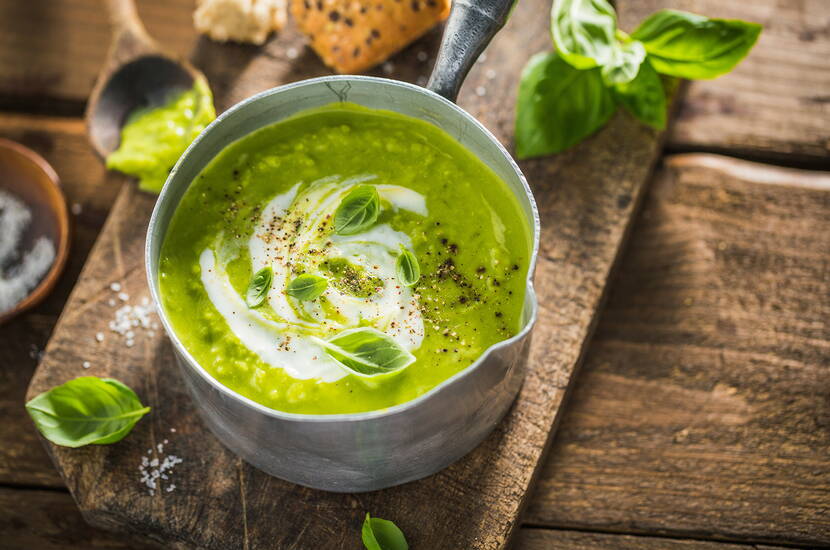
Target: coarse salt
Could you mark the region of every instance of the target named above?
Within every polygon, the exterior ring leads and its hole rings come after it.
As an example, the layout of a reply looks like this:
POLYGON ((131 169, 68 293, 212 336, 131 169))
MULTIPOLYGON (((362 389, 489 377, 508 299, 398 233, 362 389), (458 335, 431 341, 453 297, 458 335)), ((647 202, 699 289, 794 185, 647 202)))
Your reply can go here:
MULTIPOLYGON (((142 455, 139 467, 140 477, 140 482, 146 486, 150 495, 154 495, 157 490, 161 490, 164 481, 169 481, 175 466, 184 461, 176 455, 164 455, 164 449, 166 443, 160 443, 154 448, 148 449, 146 455, 142 455), (153 458, 149 457, 155 454, 153 458)), ((165 492, 171 492, 176 488, 175 484, 171 482, 164 489, 165 492)))
POLYGON ((25 251, 19 250, 32 218, 32 212, 21 200, 6 192, 0 190, 0 313, 10 310, 26 297, 40 282, 52 265, 56 255, 55 247, 51 239, 44 236, 38 237, 30 249, 25 251))

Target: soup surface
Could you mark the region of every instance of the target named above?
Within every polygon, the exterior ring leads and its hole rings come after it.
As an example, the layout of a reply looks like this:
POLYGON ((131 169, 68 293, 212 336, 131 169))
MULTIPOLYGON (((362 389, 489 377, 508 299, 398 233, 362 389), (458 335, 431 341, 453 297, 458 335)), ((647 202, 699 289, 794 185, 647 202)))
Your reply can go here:
POLYGON ((465 148, 437 127, 410 117, 339 102, 303 113, 252 133, 224 149, 192 183, 175 212, 161 250, 160 289, 163 306, 178 337, 195 359, 223 385, 265 406, 288 412, 319 415, 384 409, 419 396, 472 363, 490 346, 519 332, 532 239, 518 202, 502 180, 465 148))

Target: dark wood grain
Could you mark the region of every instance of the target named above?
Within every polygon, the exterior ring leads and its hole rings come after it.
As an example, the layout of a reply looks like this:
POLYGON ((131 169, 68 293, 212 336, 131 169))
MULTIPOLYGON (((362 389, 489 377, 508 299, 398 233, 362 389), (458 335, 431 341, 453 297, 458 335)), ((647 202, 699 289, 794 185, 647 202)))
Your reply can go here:
POLYGON ((658 537, 647 537, 613 534, 591 533, 562 530, 552 530, 533 528, 524 528, 520 531, 514 550, 700 550, 784 550, 778 547, 739 544, 658 537))
POLYGON ((655 180, 624 257, 569 408, 525 519, 535 525, 720 538, 819 546, 830 546, 830 323, 830 174, 789 170, 707 155, 669 157, 655 180))
MULTIPOLYGON (((418 548, 502 549, 510 540, 573 373, 587 343, 611 269, 659 149, 657 135, 622 113, 599 135, 566 154, 522 165, 537 195, 544 228, 536 288, 542 305, 527 381, 511 413, 478 449, 451 467, 430 478, 398 488, 365 495, 332 495, 299 487, 261 474, 226 451, 205 430, 182 389, 167 342, 160 334, 142 336, 131 349, 114 336, 97 345, 93 339, 112 317, 110 282, 118 281, 133 300, 147 294, 142 255, 145 227, 155 198, 124 186, 52 338, 30 388, 30 395, 84 373, 113 376, 134 387, 155 412, 118 445, 71 450, 49 446, 49 450, 86 519, 94 525, 133 532, 160 541, 178 541, 205 548, 275 547, 322 548, 355 548, 354 527, 368 511, 397 521, 418 548), (184 458, 171 479, 177 490, 150 495, 139 479, 140 458, 166 439, 165 451, 184 458), (80 367, 85 360, 92 364, 87 371, 80 367)), ((547 46, 546 22, 538 17, 546 2, 527 0, 519 4, 506 30, 499 35, 461 94, 461 102, 509 145, 515 84, 524 59, 547 46)), ((242 63, 213 58, 213 67, 204 66, 207 76, 242 67, 226 87, 219 86, 218 104, 269 86, 282 74, 293 79, 322 70, 320 64, 282 62, 283 73, 264 75, 254 68, 264 55, 242 63)), ((414 78, 427 64, 408 63, 405 78, 414 78)), ((413 48, 433 48, 434 36, 413 48)), ((296 41, 271 45, 286 52, 296 41)), ((245 56, 242 50, 227 54, 245 56)))
POLYGON ((692 82, 666 144, 673 148, 735 151, 757 157, 770 156, 791 162, 801 159, 820 161, 827 167, 830 156, 830 65, 830 3, 825 0, 754 0, 749 2, 738 0, 618 0, 621 27, 633 31, 640 21, 656 10, 664 8, 680 9, 715 17, 744 19, 764 24, 764 29, 756 46, 747 58, 731 73, 714 80, 692 82))
MULTIPOLYGON (((0 489, 0 509, 9 511, 0 517, 0 532, 5 550, 118 550, 160 550, 160 546, 140 543, 127 537, 95 529, 84 522, 70 496, 66 492, 0 489)), ((771 547, 671 539, 638 537, 623 535, 587 533, 571 531, 555 531, 525 528, 520 530, 516 543, 512 546, 513 550, 743 550, 779 550, 771 547)), ((359 539, 359 529, 356 525, 351 537, 359 539)))

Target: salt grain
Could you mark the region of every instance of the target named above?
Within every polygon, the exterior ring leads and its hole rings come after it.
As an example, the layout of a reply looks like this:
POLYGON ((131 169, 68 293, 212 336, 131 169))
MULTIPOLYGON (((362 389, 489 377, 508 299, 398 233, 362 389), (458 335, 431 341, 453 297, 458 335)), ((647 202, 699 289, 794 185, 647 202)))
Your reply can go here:
POLYGON ((423 62, 425 62, 428 58, 429 57, 426 51, 419 51, 416 56, 418 61, 423 62))
POLYGON ((104 338, 104 334, 102 332, 98 332, 95 336, 95 340, 98 342, 103 342, 104 338))
POLYGON ((77 216, 81 214, 83 209, 82 204, 77 202, 73 202, 71 206, 71 210, 72 214, 77 216))
POLYGON ((288 59, 292 59, 292 60, 297 58, 299 54, 297 48, 293 47, 289 47, 286 51, 286 56, 288 59))
POLYGON ((129 299, 129 295, 125 292, 120 292, 117 296, 121 301, 125 301, 125 302, 129 299))
POLYGON ((478 86, 475 91, 478 96, 482 97, 486 95, 486 89, 482 86, 478 86))
POLYGON ((121 284, 117 282, 114 282, 110 284, 110 289, 114 292, 120 292, 122 287, 121 288, 121 284))
POLYGON ((385 62, 382 66, 382 70, 386 75, 390 75, 394 70, 394 64, 390 62, 385 62))
POLYGON ((493 69, 488 69, 485 74, 486 78, 490 79, 491 80, 495 78, 497 74, 495 70, 493 69))
MULTIPOLYGON (((156 446, 155 451, 156 455, 152 459, 147 457, 154 454, 154 448, 148 449, 146 455, 142 455, 139 467, 140 477, 140 482, 145 485, 150 495, 154 495, 156 491, 162 489, 163 481, 169 481, 174 469, 176 465, 180 464, 184 461, 175 455, 164 455, 164 449, 166 443, 161 443, 156 446)), ((164 489, 165 492, 172 492, 177 486, 173 483, 169 483, 164 489)))
POLYGON ((0 190, 0 313, 10 310, 26 297, 30 291, 38 285, 51 266, 55 258, 55 246, 49 238, 41 236, 36 239, 31 249, 26 251, 19 250, 24 236, 32 218, 31 210, 20 200, 8 193, 0 190), (1 266, 11 266, 6 268, 1 266))
POLYGON ((85 369, 89 369, 91 367, 91 363, 89 361, 85 361, 82 363, 82 367, 85 369))

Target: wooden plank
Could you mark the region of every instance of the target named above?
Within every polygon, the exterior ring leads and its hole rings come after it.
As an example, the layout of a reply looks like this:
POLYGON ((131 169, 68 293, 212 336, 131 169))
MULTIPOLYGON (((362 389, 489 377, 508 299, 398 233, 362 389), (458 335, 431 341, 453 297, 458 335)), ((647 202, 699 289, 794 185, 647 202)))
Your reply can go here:
POLYGON ((3 549, 11 550, 158 550, 158 546, 139 543, 128 537, 116 535, 92 528, 84 522, 70 495, 64 491, 30 490, 0 488, 0 533, 3 549))
POLYGON ((30 312, 0 327, 0 415, 4 420, 0 426, 0 482, 33 485, 62 486, 61 482, 37 440, 36 433, 22 405, 29 380, 55 323, 74 284, 119 188, 119 179, 113 179, 108 186, 104 182, 104 170, 87 145, 81 120, 0 114, 0 136, 18 141, 43 155, 53 166, 59 175, 69 204, 74 206, 71 251, 67 267, 56 288, 45 302, 30 312))
MULTIPOLYGON (((53 491, 15 490, 0 488, 0 509, 9 511, 0 517, 0 534, 6 550, 87 550, 91 548, 98 550, 153 550, 161 547, 138 542, 132 537, 114 534, 91 527, 85 523, 68 493, 53 491)), ((771 547, 763 547, 721 543, 592 533, 524 528, 520 532, 513 550, 654 550, 778 550, 771 547)), ((353 526, 352 538, 359 539, 359 523, 353 526)))
MULTIPOLYGON (((0 3, 0 95, 24 100, 33 96, 56 98, 80 102, 85 101, 104 60, 110 40, 110 29, 107 13, 101 0, 34 0, 23 2, 8 1, 0 3)), ((190 17, 196 0, 137 0, 138 11, 149 31, 167 50, 179 55, 188 55, 197 39, 190 17)))
POLYGON ((777 547, 739 544, 658 537, 647 537, 626 535, 532 528, 524 528, 520 531, 514 550, 751 550, 784 550, 777 547))
POLYGON ((763 23, 764 29, 755 49, 733 72, 715 80, 694 82, 690 86, 675 123, 667 138, 667 146, 688 150, 702 149, 740 152, 756 157, 793 155, 798 158, 826 161, 830 155, 830 45, 830 3, 825 0, 786 1, 772 0, 619 0, 621 26, 632 31, 640 21, 656 10, 666 8, 686 10, 714 17, 737 18, 763 23))
MULTIPOLYGON (((830 87, 830 36, 825 29, 830 22, 830 4, 824 0, 805 0, 801 2, 721 0, 618 0, 621 25, 630 31, 648 14, 667 6, 715 16, 741 18, 761 22, 766 27, 755 50, 734 72, 717 80, 695 82, 691 86, 678 121, 668 137, 669 146, 682 149, 728 150, 758 157, 793 155, 802 160, 826 161, 830 153, 830 101, 826 92, 830 87)), ((109 26, 99 0, 47 0, 28 2, 7 2, 0 4, 0 98, 16 98, 29 107, 33 96, 85 101, 105 54, 104 44, 109 41, 109 26)), ((261 75, 253 81, 270 85, 298 78, 293 68, 298 65, 322 68, 316 56, 299 41, 294 47, 300 61, 287 64, 284 45, 297 37, 293 26, 261 49, 236 45, 223 46, 197 37, 191 22, 194 0, 138 0, 139 12, 151 33, 163 46, 180 55, 191 55, 212 81, 211 67, 215 57, 234 57, 236 63, 224 65, 217 73, 256 71, 261 75)), ((396 56, 393 61, 401 66, 415 60, 415 53, 410 47, 410 55, 396 56)), ((246 95, 218 94, 233 102, 246 95)), ((230 83, 226 76, 216 80, 230 83)))
POLYGON ((535 525, 665 534, 678 537, 709 537, 818 546, 830 544, 830 440, 828 404, 830 345, 830 174, 789 170, 707 155, 670 156, 655 180, 624 257, 570 405, 525 519, 535 525))
MULTIPOLYGON (((566 154, 526 163, 522 165, 537 194, 544 230, 536 288, 542 303, 538 330, 531 353, 530 372, 514 409, 485 443, 461 461, 431 478, 394 489, 363 495, 338 495, 309 490, 271 478, 243 464, 206 433, 180 384, 167 341, 159 334, 143 334, 132 349, 111 335, 97 348, 91 339, 113 317, 109 284, 117 280, 134 301, 146 294, 142 252, 145 227, 154 198, 125 185, 72 295, 30 387, 31 395, 80 374, 112 375, 133 386, 155 411, 118 445, 71 450, 49 446, 49 450, 88 521, 98 526, 141 532, 160 541, 175 540, 206 548, 272 547, 355 548, 354 526, 367 511, 398 521, 417 548, 502 548, 509 542, 572 375, 586 345, 608 276, 659 148, 657 135, 622 113, 600 135, 566 154), (140 457, 157 455, 157 445, 184 459, 170 480, 177 490, 150 495, 139 479, 140 457), (93 364, 88 371, 80 367, 85 359, 93 364)), ((516 78, 527 56, 547 46, 546 22, 537 16, 547 3, 527 0, 519 4, 507 29, 499 36, 461 94, 462 104, 502 138, 509 143, 516 78)), ((274 75, 257 70, 258 57, 217 87, 220 106, 236 95, 267 87, 274 75)), ((322 69, 319 65, 283 61, 280 76, 298 78, 322 69)), ((427 65, 408 62, 404 76, 411 77, 427 65)), ((241 64, 226 62, 216 63, 229 72, 241 64)))

